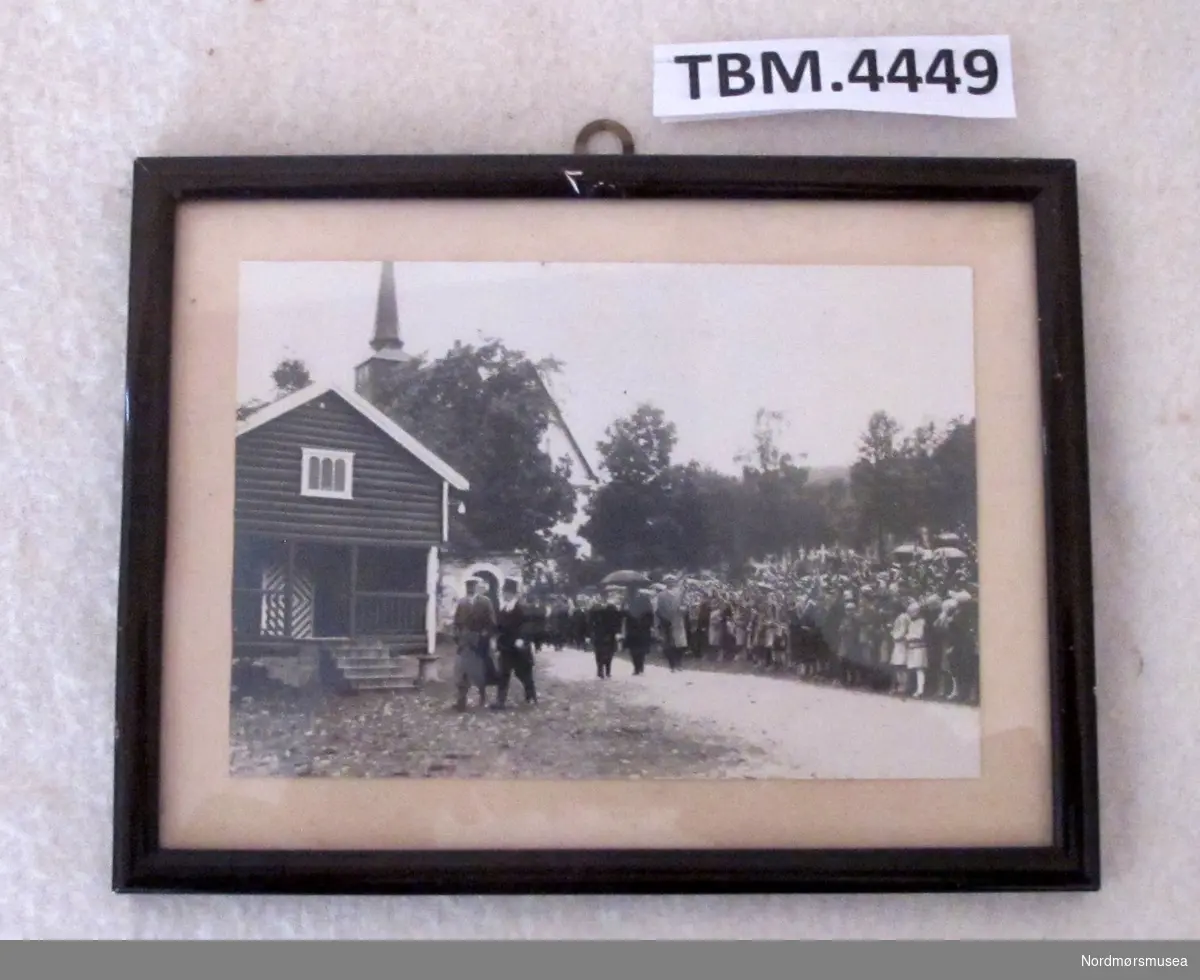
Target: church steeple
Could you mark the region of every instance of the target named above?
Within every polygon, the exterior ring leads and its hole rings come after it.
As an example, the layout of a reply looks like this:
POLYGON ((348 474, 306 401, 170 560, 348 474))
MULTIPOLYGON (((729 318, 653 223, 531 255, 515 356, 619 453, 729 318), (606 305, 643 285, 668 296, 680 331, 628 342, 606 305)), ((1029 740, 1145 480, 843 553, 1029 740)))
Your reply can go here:
POLYGON ((404 346, 399 334, 398 309, 396 294, 394 263, 388 260, 383 265, 377 301, 374 336, 370 345, 377 353, 386 349, 399 350, 404 346))
POLYGON ((405 350, 400 336, 394 265, 390 260, 382 264, 381 276, 377 299, 374 332, 369 344, 374 352, 355 368, 355 387, 357 392, 368 400, 375 403, 386 396, 389 378, 394 375, 399 364, 412 358, 405 350))

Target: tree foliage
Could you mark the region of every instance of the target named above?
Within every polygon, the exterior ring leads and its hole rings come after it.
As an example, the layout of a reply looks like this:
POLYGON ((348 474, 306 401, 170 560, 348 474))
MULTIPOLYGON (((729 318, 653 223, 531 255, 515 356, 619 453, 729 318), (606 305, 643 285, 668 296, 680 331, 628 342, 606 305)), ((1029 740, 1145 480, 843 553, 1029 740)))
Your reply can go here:
POLYGON ((747 557, 757 557, 775 550, 787 551, 820 543, 821 529, 820 518, 807 491, 808 470, 796 464, 794 455, 784 451, 780 444, 786 433, 787 423, 783 413, 759 408, 755 420, 753 453, 742 454, 742 510, 746 533, 747 557))
POLYGON ((661 409, 649 404, 641 404, 629 416, 613 421, 598 445, 602 471, 608 479, 592 497, 589 507, 589 519, 580 532, 606 561, 618 566, 649 567, 659 565, 677 553, 686 534, 680 522, 673 484, 677 475, 671 465, 671 457, 677 438, 675 425, 667 421, 661 409))
POLYGON ((284 395, 291 394, 312 384, 312 378, 306 364, 300 359, 284 359, 274 369, 271 376, 277 393, 284 395))
POLYGON ((304 361, 297 359, 284 359, 271 371, 271 378, 274 386, 273 397, 267 400, 254 398, 240 404, 237 409, 237 420, 242 421, 273 402, 302 389, 312 384, 312 377, 304 361))
POLYGON ((898 423, 884 412, 874 413, 860 442, 859 457, 851 471, 851 482, 859 516, 860 538, 869 539, 881 552, 888 537, 902 538, 915 537, 923 530, 976 526, 975 420, 954 419, 942 429, 929 422, 904 436, 898 423))
POLYGON ((603 568, 723 568, 734 575, 752 560, 782 556, 822 545, 883 550, 891 537, 915 537, 922 528, 937 530, 965 527, 973 534, 975 522, 975 473, 974 422, 956 419, 943 429, 929 423, 906 434, 896 420, 882 410, 871 415, 860 439, 858 458, 845 477, 813 485, 801 456, 786 451, 787 419, 779 412, 761 409, 755 417, 751 448, 736 458, 742 469, 737 477, 692 462, 674 462, 675 428, 656 407, 643 404, 631 415, 613 422, 599 448, 608 480, 593 497, 582 532, 603 568))
MULTIPOLYGON (((472 484, 462 524, 472 544, 487 550, 524 552, 531 568, 554 569, 542 584, 556 591, 596 584, 606 572, 622 566, 639 569, 723 569, 734 575, 751 561, 824 545, 885 551, 890 541, 916 539, 922 532, 965 529, 973 539, 977 522, 975 420, 958 418, 942 427, 929 423, 907 432, 884 410, 871 415, 860 438, 857 457, 845 476, 813 485, 802 454, 791 453, 788 420, 781 412, 760 408, 753 422, 750 448, 734 458, 741 471, 735 476, 692 461, 676 461, 677 428, 658 407, 645 403, 610 425, 598 446, 604 480, 590 495, 581 534, 591 545, 592 557, 583 559, 572 541, 554 529, 576 515, 570 458, 553 459, 544 448, 548 428, 555 423, 552 403, 542 379, 560 368, 555 360, 536 361, 491 339, 477 346, 459 342, 438 360, 416 358, 397 364, 376 398, 378 407, 462 472, 472 484)), ((287 358, 271 373, 275 400, 312 383, 305 362, 287 358)), ((256 399, 238 406, 239 421, 271 402, 256 399)))
POLYGON ((605 439, 598 444, 602 460, 601 466, 614 483, 649 486, 664 480, 671 463, 671 456, 677 441, 677 430, 674 424, 667 421, 662 410, 644 402, 630 416, 616 420, 608 428, 605 439))
POLYGON ((378 407, 444 458, 471 482, 463 523, 469 535, 485 550, 544 553, 551 541, 553 527, 574 517, 575 499, 571 483, 571 463, 568 458, 552 459, 542 446, 552 421, 552 405, 540 376, 559 369, 557 361, 536 361, 494 339, 477 346, 458 342, 443 356, 435 360, 416 358, 400 363, 381 386, 378 407))
POLYGON ((858 457, 851 470, 851 487, 858 510, 860 537, 872 541, 882 552, 886 535, 903 527, 907 516, 903 513, 901 489, 904 477, 899 423, 886 412, 878 411, 871 416, 859 442, 858 457))
POLYGON ((751 467, 756 467, 761 472, 777 471, 793 464, 793 455, 783 451, 780 444, 786 433, 788 426, 785 414, 780 411, 761 408, 756 412, 753 436, 753 449, 742 453, 735 457, 735 461, 751 467))

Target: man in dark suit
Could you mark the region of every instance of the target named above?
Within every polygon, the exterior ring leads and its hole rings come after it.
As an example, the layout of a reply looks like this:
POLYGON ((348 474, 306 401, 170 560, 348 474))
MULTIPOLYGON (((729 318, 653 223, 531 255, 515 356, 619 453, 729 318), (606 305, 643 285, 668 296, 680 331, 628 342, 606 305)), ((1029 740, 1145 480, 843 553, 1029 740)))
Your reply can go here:
POLYGON ((516 583, 511 580, 505 583, 502 600, 497 616, 498 683, 495 702, 492 706, 493 710, 504 710, 511 678, 515 674, 523 686, 526 703, 538 703, 534 680, 533 637, 531 631, 532 620, 528 613, 527 606, 518 599, 516 583))
POLYGON ((582 598, 576 597, 574 609, 571 615, 571 644, 580 649, 584 649, 587 645, 589 632, 588 625, 588 611, 582 598))
POLYGON ((534 648, 538 653, 549 638, 549 621, 548 608, 544 600, 533 601, 527 597, 523 605, 527 621, 526 631, 528 637, 534 648))
POLYGON ((589 623, 598 677, 602 679, 611 677, 612 661, 617 648, 618 638, 623 625, 624 616, 613 593, 610 593, 590 610, 589 623))
POLYGON ((550 627, 550 638, 556 650, 562 650, 569 640, 570 619, 571 611, 566 597, 560 595, 554 597, 551 610, 550 627))
POLYGON ((625 611, 625 631, 626 645, 631 657, 634 676, 643 674, 647 655, 652 645, 654 628, 654 608, 650 593, 643 588, 633 594, 625 611))

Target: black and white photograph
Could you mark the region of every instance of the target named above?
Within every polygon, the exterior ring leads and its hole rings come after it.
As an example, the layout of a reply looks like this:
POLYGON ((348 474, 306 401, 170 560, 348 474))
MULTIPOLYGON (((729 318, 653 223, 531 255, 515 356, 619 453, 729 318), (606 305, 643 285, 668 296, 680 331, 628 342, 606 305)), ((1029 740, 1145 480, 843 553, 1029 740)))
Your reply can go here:
POLYGON ((365 262, 241 262, 239 287, 229 772, 235 776, 509 779, 972 779, 981 776, 980 670, 973 289, 970 267, 521 262, 365 262))

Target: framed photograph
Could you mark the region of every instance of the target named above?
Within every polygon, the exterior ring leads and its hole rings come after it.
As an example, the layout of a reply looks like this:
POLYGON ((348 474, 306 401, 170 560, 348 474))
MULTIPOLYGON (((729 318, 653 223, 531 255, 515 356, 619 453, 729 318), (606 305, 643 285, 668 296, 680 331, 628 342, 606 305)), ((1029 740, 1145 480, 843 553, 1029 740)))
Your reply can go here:
POLYGON ((134 169, 125 482, 118 650, 114 886, 119 891, 383 893, 1088 890, 1100 885, 1085 393, 1075 165, 1058 160, 572 156, 139 159, 134 169))

